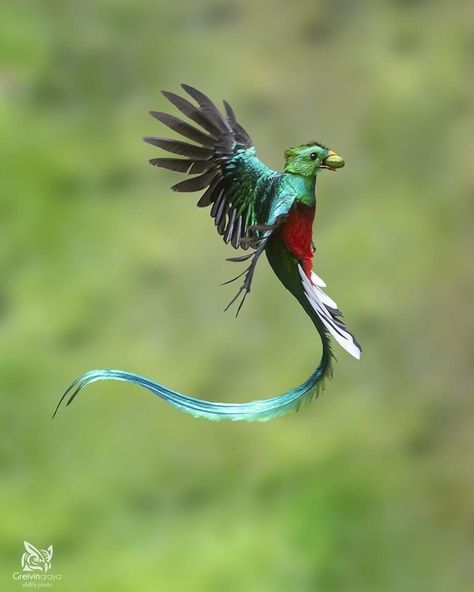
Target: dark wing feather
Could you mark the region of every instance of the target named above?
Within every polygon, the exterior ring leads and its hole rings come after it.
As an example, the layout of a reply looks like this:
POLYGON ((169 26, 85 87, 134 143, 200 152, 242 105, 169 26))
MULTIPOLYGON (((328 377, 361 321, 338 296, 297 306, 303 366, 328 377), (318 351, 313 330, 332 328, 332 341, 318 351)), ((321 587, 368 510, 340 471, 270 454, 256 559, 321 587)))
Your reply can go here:
POLYGON ((171 129, 191 140, 208 147, 214 147, 214 139, 210 136, 197 129, 176 117, 165 113, 160 112, 150 111, 150 114, 156 119, 171 129))
POLYGON ((228 132, 232 133, 232 129, 227 121, 208 97, 198 90, 186 84, 182 84, 182 87, 199 105, 203 114, 221 131, 225 133, 228 132))
POLYGON ((168 158, 154 158, 149 161, 152 165, 178 172, 192 174, 196 174, 206 172, 211 169, 215 164, 210 161, 204 160, 200 161, 168 158))
POLYGON ((198 207, 206 207, 213 204, 213 207, 220 202, 222 198, 224 193, 224 189, 222 185, 221 179, 219 179, 209 186, 203 195, 202 195, 197 204, 198 207))
POLYGON ((238 217, 232 234, 231 243, 234 248, 238 248, 240 241, 242 228, 242 224, 243 220, 242 215, 239 215, 238 217))
POLYGON ((225 198, 225 193, 223 187, 219 188, 219 192, 215 192, 215 188, 212 186, 212 195, 207 199, 203 199, 207 197, 207 190, 206 192, 199 201, 197 205, 203 207, 210 205, 212 203, 211 213, 211 217, 215 218, 221 203, 225 198), (203 202, 201 205, 201 200, 203 202))
POLYGON ((188 143, 166 138, 152 137, 145 137, 144 141, 150 144, 164 149, 175 154, 186 156, 195 160, 202 160, 210 158, 212 155, 212 149, 200 147, 188 143))
POLYGON ((216 180, 217 174, 216 170, 211 170, 197 177, 185 180, 178 183, 171 187, 172 191, 185 192, 191 192, 198 191, 205 188, 209 186, 209 184, 216 180))
POLYGON ((164 91, 161 93, 185 115, 212 134, 219 133, 219 127, 212 123, 206 114, 204 113, 185 99, 171 92, 164 91))

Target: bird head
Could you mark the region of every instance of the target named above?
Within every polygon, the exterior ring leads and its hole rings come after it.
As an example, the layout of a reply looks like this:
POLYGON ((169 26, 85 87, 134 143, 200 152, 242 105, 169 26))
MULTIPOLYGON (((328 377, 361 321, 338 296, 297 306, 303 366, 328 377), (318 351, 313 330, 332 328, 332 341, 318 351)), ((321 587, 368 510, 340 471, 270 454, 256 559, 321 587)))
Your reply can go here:
POLYGON ((334 171, 339 168, 343 167, 345 163, 343 158, 339 156, 333 151, 318 142, 311 142, 306 144, 297 146, 289 149, 285 151, 285 172, 296 174, 303 176, 313 176, 325 169, 334 171))

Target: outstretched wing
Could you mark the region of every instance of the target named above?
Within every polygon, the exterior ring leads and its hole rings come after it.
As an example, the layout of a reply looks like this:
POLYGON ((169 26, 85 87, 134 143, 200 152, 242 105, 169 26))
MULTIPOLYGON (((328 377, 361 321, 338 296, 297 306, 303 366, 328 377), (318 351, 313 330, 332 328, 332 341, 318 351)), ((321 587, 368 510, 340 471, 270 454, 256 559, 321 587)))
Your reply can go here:
POLYGON ((183 84, 182 88, 195 100, 195 104, 173 93, 164 91, 163 95, 178 109, 199 127, 194 126, 172 115, 161 112, 150 112, 153 117, 194 143, 159 137, 145 137, 146 142, 184 158, 154 158, 149 161, 155 166, 196 176, 178 183, 171 188, 175 191, 184 192, 206 190, 197 203, 199 207, 211 206, 211 214, 220 235, 235 248, 253 246, 249 231, 251 227, 264 221, 259 213, 265 211, 274 188, 278 183, 281 174, 265 166, 255 155, 255 149, 249 135, 238 122, 230 105, 224 100, 225 115, 220 112, 210 99, 193 87, 183 84))

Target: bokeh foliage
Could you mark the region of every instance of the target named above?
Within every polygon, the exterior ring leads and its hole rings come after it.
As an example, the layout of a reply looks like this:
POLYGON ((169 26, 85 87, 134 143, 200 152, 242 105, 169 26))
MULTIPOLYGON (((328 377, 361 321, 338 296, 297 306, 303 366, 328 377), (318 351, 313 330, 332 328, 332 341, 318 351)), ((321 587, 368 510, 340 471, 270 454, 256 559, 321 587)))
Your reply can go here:
POLYGON ((54 544, 53 571, 64 575, 61 589, 69 591, 351 591, 471 591, 473 587, 473 362, 472 254, 474 5, 470 1, 352 2, 345 0, 154 2, 142 0, 3 2, 0 17, 1 243, 0 328, 1 449, 0 590, 15 590, 10 573, 18 569, 24 538, 41 547, 54 544), (360 364, 339 352, 335 376, 324 395, 301 413, 260 425, 199 422, 126 385, 95 384, 52 423, 49 416, 63 388, 81 372, 96 367, 118 367, 146 374, 184 392, 222 401, 243 401, 280 392, 303 381, 319 359, 319 340, 296 302, 282 289, 262 259, 252 293, 238 321, 221 311, 234 290, 216 287, 236 270, 223 259, 231 255, 192 196, 174 194, 167 189, 178 177, 145 165, 156 152, 141 142, 143 135, 163 132, 146 111, 168 109, 160 89, 176 90, 182 80, 199 87, 215 99, 228 98, 268 164, 280 167, 283 148, 317 138, 346 157, 347 167, 336 175, 324 173, 318 181, 317 266, 365 350, 360 364))

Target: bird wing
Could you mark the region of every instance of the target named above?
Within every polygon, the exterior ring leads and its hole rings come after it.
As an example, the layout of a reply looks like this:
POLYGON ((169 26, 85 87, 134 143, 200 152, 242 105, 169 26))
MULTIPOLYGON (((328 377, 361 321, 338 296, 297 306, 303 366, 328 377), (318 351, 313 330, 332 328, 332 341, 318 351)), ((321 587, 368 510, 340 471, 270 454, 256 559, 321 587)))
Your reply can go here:
POLYGON ((184 192, 205 191, 197 203, 198 207, 211 206, 210 213, 221 236, 235 248, 257 247, 253 240, 262 233, 258 229, 251 237, 252 229, 259 221, 259 213, 270 200, 273 189, 277 187, 281 174, 269 168, 258 159, 250 136, 237 121, 234 112, 228 103, 224 101, 225 115, 221 113, 209 98, 193 87, 183 83, 182 87, 195 103, 173 93, 164 91, 163 95, 182 113, 197 125, 197 127, 167 113, 151 111, 151 115, 174 131, 191 140, 194 144, 173 139, 157 137, 144 137, 146 142, 184 158, 154 158, 149 161, 155 166, 196 176, 178 183, 171 188, 175 191, 184 192))

